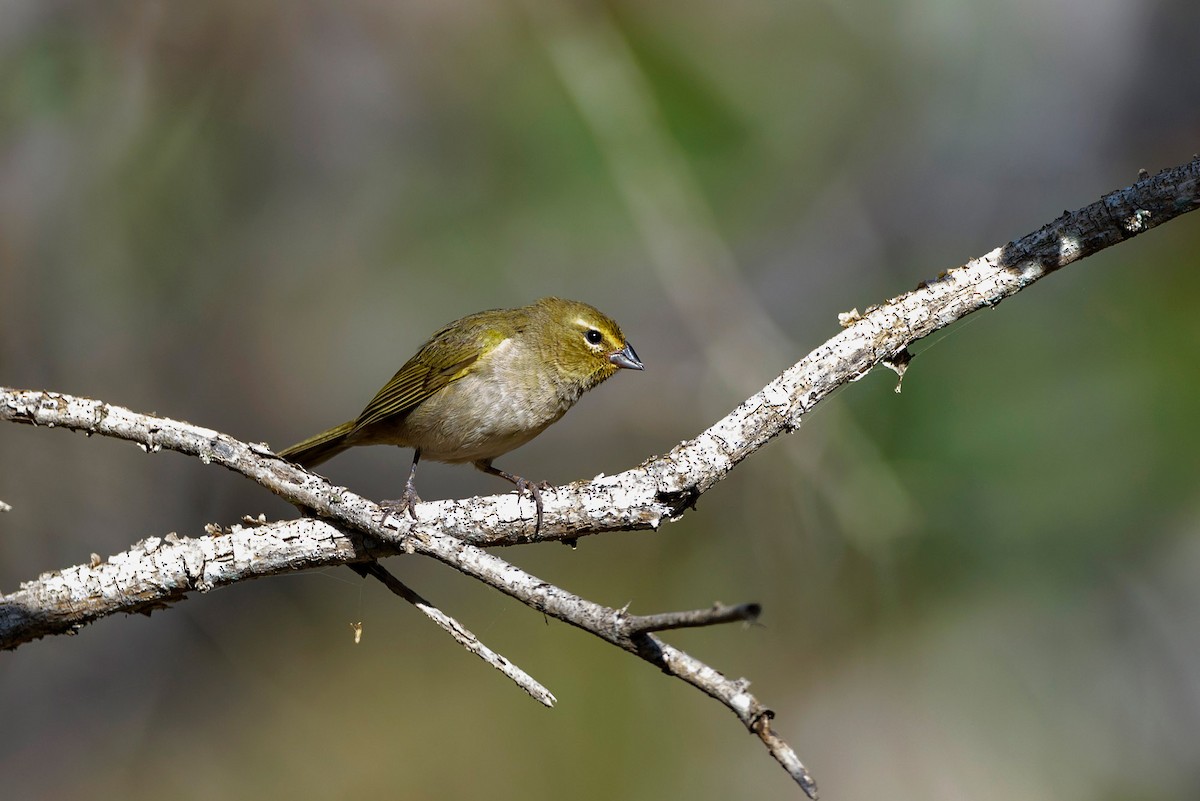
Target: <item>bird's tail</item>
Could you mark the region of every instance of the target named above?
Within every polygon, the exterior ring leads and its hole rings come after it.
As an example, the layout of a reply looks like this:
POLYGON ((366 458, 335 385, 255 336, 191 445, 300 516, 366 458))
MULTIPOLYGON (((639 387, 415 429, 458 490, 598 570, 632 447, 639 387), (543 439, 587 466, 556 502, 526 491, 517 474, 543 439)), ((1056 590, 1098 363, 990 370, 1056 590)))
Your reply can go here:
POLYGON ((348 438, 355 428, 355 421, 349 421, 280 451, 278 455, 291 462, 306 468, 315 467, 350 447, 348 438))

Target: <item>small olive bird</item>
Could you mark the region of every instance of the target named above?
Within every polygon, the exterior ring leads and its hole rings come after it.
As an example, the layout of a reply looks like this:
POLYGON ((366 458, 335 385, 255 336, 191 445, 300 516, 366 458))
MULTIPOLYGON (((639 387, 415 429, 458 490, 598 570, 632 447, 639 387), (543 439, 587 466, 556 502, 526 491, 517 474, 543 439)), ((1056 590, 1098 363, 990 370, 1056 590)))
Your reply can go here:
POLYGON ((402 499, 384 502, 385 508, 415 517, 413 506, 420 502, 413 483, 420 458, 449 463, 471 462, 477 469, 514 483, 519 494, 528 491, 536 504, 538 529, 542 518, 542 502, 539 485, 493 466, 493 459, 526 443, 556 421, 587 391, 622 369, 643 370, 642 363, 615 321, 588 304, 547 296, 525 307, 482 311, 457 320, 438 330, 374 397, 358 417, 279 452, 280 456, 303 467, 313 467, 353 446, 385 444, 414 448, 414 456, 402 499))

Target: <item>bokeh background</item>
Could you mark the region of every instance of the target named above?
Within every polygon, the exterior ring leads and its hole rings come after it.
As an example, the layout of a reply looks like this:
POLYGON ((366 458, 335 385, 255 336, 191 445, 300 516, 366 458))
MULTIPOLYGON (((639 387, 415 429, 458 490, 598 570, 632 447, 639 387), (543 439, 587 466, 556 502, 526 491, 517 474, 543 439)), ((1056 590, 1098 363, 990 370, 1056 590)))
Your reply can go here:
MULTIPOLYGON (((1157 169, 1186 161, 1200 148, 1200 6, 1191 0, 1016 2, 405 2, 1 2, 0 7, 0 384, 89 395, 281 447, 353 415, 432 329, 465 313, 556 294, 588 300, 620 320, 648 368, 607 383, 540 439, 500 464, 557 483, 624 469, 693 435, 837 330, 836 313, 883 300, 1157 169)), ((1199 215, 1183 218, 1062 272, 1012 300, 920 344, 899 396, 886 370, 848 388, 702 498, 697 511, 663 529, 504 552, 525 569, 598 601, 647 613, 756 599, 766 605, 762 625, 677 633, 668 638, 730 675, 747 676, 830 799, 1193 799, 1200 791, 1200 433, 1199 215)), ((727 710, 640 662, 424 560, 392 559, 388 566, 557 693, 558 708, 544 710, 383 590, 343 569, 272 579, 200 595, 152 617, 116 618, 0 656, 0 774, 4 799, 302 798, 709 799, 797 797, 798 790, 727 710)), ((253 484, 181 456, 63 432, 0 426, 0 588, 171 531, 197 537, 206 523, 294 512, 253 484)), ((378 447, 344 454, 322 472, 371 497, 395 497, 410 456, 378 447)), ((421 473, 425 498, 494 493, 504 486, 467 468, 428 464, 421 473)))

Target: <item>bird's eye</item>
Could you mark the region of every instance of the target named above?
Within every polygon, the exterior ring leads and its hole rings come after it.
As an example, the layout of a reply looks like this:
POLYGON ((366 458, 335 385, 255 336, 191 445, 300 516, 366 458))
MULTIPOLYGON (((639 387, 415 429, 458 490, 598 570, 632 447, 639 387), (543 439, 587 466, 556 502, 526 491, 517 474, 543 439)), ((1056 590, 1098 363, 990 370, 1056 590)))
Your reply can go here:
POLYGON ((603 336, 601 332, 595 329, 589 329, 585 334, 585 338, 587 342, 593 345, 597 345, 601 344, 603 340, 603 336))

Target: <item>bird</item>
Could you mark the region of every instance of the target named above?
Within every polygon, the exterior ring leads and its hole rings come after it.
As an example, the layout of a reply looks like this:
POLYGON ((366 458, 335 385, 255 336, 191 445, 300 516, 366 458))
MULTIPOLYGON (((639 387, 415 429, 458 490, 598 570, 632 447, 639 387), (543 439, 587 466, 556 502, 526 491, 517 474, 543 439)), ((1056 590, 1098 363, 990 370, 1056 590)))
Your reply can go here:
POLYGON ((450 463, 465 463, 515 484, 518 496, 528 492, 537 507, 535 532, 541 528, 543 508, 540 490, 548 487, 493 466, 494 459, 527 443, 559 419, 588 391, 623 369, 642 371, 645 367, 615 321, 588 303, 546 296, 520 308, 484 310, 451 322, 434 333, 379 391, 357 417, 278 452, 280 457, 305 468, 313 468, 351 447, 380 444, 413 448, 413 459, 402 498, 380 503, 386 511, 416 516, 414 506, 421 502, 415 488, 416 467, 422 459, 450 463))

